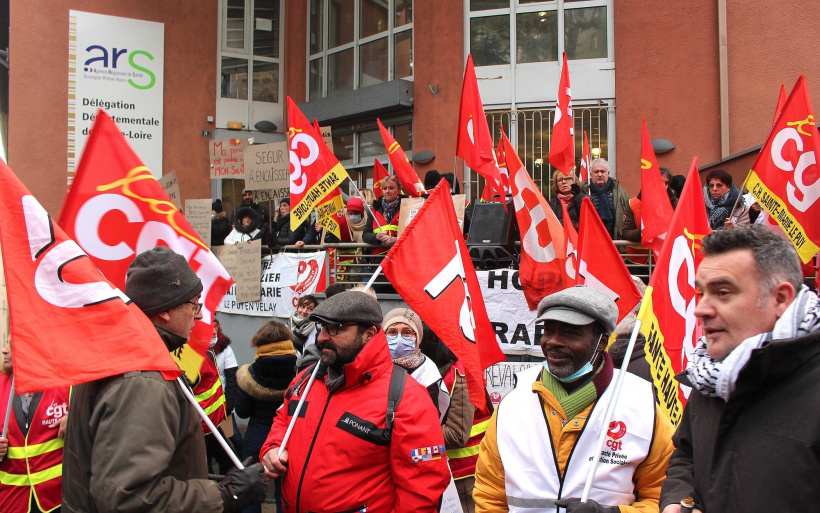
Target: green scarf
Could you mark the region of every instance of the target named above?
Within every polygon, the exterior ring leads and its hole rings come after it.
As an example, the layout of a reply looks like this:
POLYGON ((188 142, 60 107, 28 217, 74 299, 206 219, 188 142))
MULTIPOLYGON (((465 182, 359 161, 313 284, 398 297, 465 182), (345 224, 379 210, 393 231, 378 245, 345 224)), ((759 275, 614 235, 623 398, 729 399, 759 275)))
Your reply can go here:
MULTIPOLYGON (((572 419, 597 399, 598 395, 592 379, 588 378, 588 382, 570 394, 566 391, 561 382, 545 369, 542 372, 541 380, 546 389, 554 395, 565 412, 567 420, 572 419)), ((593 376, 600 372, 602 365, 599 368, 593 375, 593 376)))

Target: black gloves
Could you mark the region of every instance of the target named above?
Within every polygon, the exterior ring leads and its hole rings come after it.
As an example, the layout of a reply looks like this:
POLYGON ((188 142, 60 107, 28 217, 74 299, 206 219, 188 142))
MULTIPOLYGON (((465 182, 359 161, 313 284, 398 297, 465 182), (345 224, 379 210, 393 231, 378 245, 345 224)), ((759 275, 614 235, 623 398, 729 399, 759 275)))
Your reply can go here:
POLYGON ((619 509, 618 506, 608 506, 602 505, 590 499, 585 503, 580 502, 580 498, 567 498, 563 499, 555 500, 555 505, 561 508, 565 508, 567 513, 619 513, 619 509))
POLYGON ((235 468, 231 470, 217 483, 223 499, 225 513, 240 513, 246 506, 261 503, 265 500, 267 488, 262 463, 257 463, 250 465, 253 459, 249 458, 243 462, 245 468, 241 470, 235 468))

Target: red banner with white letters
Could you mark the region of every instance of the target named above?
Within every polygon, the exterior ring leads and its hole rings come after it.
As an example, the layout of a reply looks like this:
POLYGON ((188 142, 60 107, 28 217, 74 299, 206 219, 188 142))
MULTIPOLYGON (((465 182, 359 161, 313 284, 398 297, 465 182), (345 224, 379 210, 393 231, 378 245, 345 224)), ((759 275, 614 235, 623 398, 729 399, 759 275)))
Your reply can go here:
POLYGON ((8 167, 0 160, 0 190, 4 194, 0 206, 0 238, 7 289, 15 386, 17 393, 33 392, 77 384, 135 370, 153 370, 162 372, 166 379, 174 379, 180 372, 151 322, 124 294, 116 285, 105 279, 86 253, 58 226, 8 167))
POLYGON ((566 54, 564 51, 561 77, 559 82, 558 99, 555 109, 555 114, 549 152, 549 163, 565 175, 570 175, 575 164, 574 124, 571 97, 570 80, 567 62, 566 54))
POLYGON ((506 359, 499 346, 487 314, 477 277, 457 220, 447 181, 442 179, 386 256, 381 264, 384 273, 405 301, 452 351, 465 367, 468 390, 471 402, 479 407, 485 404, 483 370, 493 364, 506 359), (429 251, 430 240, 438 241, 436 251, 429 251))

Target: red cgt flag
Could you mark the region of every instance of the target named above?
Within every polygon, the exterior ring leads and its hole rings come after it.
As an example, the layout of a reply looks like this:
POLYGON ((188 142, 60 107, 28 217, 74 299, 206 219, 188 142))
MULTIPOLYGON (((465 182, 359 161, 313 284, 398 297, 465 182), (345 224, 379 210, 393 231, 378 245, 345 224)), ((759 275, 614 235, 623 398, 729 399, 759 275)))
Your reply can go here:
POLYGON ((389 160, 397 177, 405 190, 412 197, 419 197, 427 192, 423 184, 409 161, 400 145, 387 130, 377 117, 378 126, 387 151, 389 160))
POLYGON ((492 138, 484 111, 479 91, 474 67, 471 55, 468 55, 464 76, 458 123, 456 155, 463 159, 468 166, 483 176, 489 182, 493 182, 498 189, 501 182, 500 172, 495 156, 492 138))
POLYGON ((580 165, 580 182, 587 182, 589 179, 589 174, 591 167, 591 157, 589 144, 586 131, 583 131, 583 142, 582 157, 580 165))
POLYGON ((642 296, 627 269, 624 262, 597 213, 590 198, 587 196, 583 199, 579 225, 579 236, 577 258, 578 266, 576 284, 582 284, 598 289, 614 300, 619 311, 618 321, 622 320, 641 300, 642 296))
POLYGON ((506 136, 502 134, 510 180, 517 220, 521 235, 521 250, 519 270, 519 279, 530 310, 536 310, 539 301, 544 297, 564 288, 564 262, 566 251, 566 245, 563 228, 545 199, 536 186, 506 136))
POLYGON ((638 317, 641 321, 641 332, 646 339, 645 354, 650 367, 660 406, 675 426, 679 424, 685 401, 685 393, 679 388, 674 376, 686 369, 698 336, 694 312, 696 304, 695 271, 702 258, 700 250, 701 239, 711 232, 706 211, 695 157, 693 161, 658 260, 645 294, 638 317))
POLYGON ((566 54, 564 51, 563 56, 563 63, 558 92, 558 99, 555 110, 555 118, 553 124, 553 130, 550 142, 549 161, 551 165, 567 176, 571 173, 575 163, 574 121, 572 108, 570 82, 566 54))
POLYGON ((376 160, 374 161, 373 178, 373 192, 376 199, 382 198, 382 186, 383 180, 389 176, 389 174, 386 169, 381 163, 380 161, 376 160))
POLYGON ((104 278, 92 261, 80 248, 53 220, 8 167, 0 160, 0 188, 3 192, 3 200, 0 204, 0 240, 7 288, 16 393, 33 392, 77 384, 136 370, 153 370, 162 372, 165 379, 175 379, 179 374, 179 369, 149 319, 113 284, 104 278))
POLYGON ((820 150, 820 136, 816 124, 805 78, 801 75, 786 102, 767 140, 756 159, 748 176, 746 185, 761 206, 782 229, 795 248, 803 263, 807 263, 820 249, 820 223, 816 222, 820 214, 820 169, 815 161, 820 150))
POLYGON ((641 173, 641 200, 642 206, 641 225, 641 243, 645 247, 660 253, 669 224, 674 212, 661 176, 660 171, 646 126, 645 118, 642 122, 641 173))
MULTIPOLYGON (((173 204, 163 189, 127 143, 118 127, 104 111, 100 110, 80 161, 73 184, 66 197, 59 216, 59 224, 64 227, 69 237, 73 237, 104 275, 120 289, 124 289, 127 269, 136 255, 160 245, 164 245, 185 257, 202 282, 202 319, 197 321, 188 344, 198 355, 204 355, 209 347, 213 332, 212 319, 218 305, 233 282, 229 274, 192 228, 181 212, 173 204)), ((186 368, 196 374, 200 357, 194 368, 186 368)))
POLYGON ((785 88, 785 84, 781 83, 781 86, 779 94, 775 113, 772 124, 774 127, 781 113, 786 101, 787 97, 786 89, 785 88))
POLYGON ((566 260, 564 266, 564 287, 570 287, 575 285, 577 272, 577 258, 578 234, 574 227, 566 206, 563 202, 561 202, 562 210, 562 216, 564 232, 566 243, 566 260))
POLYGON ((485 405, 485 395, 483 370, 493 364, 505 360, 487 315, 478 280, 458 223, 446 180, 442 179, 380 265, 385 274, 405 301, 431 328, 464 364, 470 399, 474 405, 485 405), (437 251, 429 252, 430 240, 438 241, 437 251))

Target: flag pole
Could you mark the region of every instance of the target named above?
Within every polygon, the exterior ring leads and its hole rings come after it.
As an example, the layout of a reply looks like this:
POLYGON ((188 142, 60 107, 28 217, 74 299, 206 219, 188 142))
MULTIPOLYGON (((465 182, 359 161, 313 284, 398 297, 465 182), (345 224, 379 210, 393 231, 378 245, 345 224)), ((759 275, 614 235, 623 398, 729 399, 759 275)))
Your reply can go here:
POLYGON ((315 380, 319 370, 322 366, 321 362, 317 362, 297 405, 296 409, 292 417, 278 451, 278 456, 281 456, 284 450, 285 450, 293 429, 301 411, 306 398, 315 380))
POLYGON ((383 266, 379 265, 362 290, 362 292, 368 293, 367 292, 369 291, 376 279, 382 271, 382 267, 383 266))
MULTIPOLYGON (((14 379, 14 375, 12 372, 10 390, 4 422, 3 424, 2 435, 3 438, 7 438, 8 428, 10 419, 10 415, 12 407, 12 403, 15 393, 14 379)), ((2 461, 3 457, 0 457, 0 461, 2 461)))
POLYGON ((597 446, 594 456, 581 497, 581 502, 587 502, 589 497, 596 472, 607 436, 608 427, 613 417, 615 408, 619 399, 623 382, 627 373, 627 368, 632 356, 637 337, 639 333, 642 322, 641 320, 648 301, 644 295, 634 326, 615 385, 611 399, 607 407, 598 439, 597 446))
MULTIPOLYGON (((730 219, 736 208, 738 203, 741 199, 743 195, 743 191, 746 187, 746 184, 751 173, 751 169, 745 177, 739 190, 739 194, 738 197, 735 202, 731 211, 730 212, 730 219)), ((707 190, 708 188, 708 182, 707 184, 707 190)))
POLYGON ((200 416, 232 461, 237 468, 241 470, 245 468, 222 435, 199 404, 191 391, 180 376, 177 381, 184 394, 188 400, 195 408, 200 416))
POLYGON ((368 214, 372 217, 377 226, 381 228, 381 224, 378 221, 371 209, 366 200, 357 186, 349 175, 347 177, 349 180, 355 191, 356 195, 360 197, 368 214))

